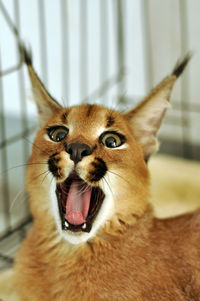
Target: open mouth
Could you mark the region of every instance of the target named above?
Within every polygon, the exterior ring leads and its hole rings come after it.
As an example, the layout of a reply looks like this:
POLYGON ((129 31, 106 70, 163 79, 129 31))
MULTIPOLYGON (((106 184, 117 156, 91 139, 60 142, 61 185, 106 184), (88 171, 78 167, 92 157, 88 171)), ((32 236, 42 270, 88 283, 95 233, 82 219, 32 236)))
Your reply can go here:
POLYGON ((84 181, 75 173, 73 171, 65 181, 57 185, 56 191, 58 202, 59 211, 63 230, 69 230, 75 232, 90 232, 91 228, 96 216, 98 213, 105 196, 102 190, 98 187, 94 187, 89 185, 84 181))

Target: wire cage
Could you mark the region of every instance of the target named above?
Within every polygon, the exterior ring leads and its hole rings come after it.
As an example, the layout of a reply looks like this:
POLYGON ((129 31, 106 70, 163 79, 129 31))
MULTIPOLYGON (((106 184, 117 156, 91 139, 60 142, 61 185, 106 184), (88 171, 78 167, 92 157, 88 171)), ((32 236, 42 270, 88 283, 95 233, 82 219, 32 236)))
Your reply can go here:
POLYGON ((173 95, 172 108, 168 113, 163 126, 160 132, 161 152, 168 153, 187 158, 200 160, 199 150, 200 140, 198 132, 198 126, 200 115, 200 106, 198 88, 198 63, 200 59, 198 55, 199 44, 197 37, 200 32, 198 12, 200 8, 198 0, 191 2, 187 0, 169 0, 162 3, 158 0, 149 1, 141 0, 113 0, 41 1, 10 0, 0 2, 0 31, 1 35, 0 68, 0 269, 4 268, 11 264, 17 249, 25 235, 31 221, 27 203, 27 198, 24 188, 24 180, 27 160, 31 150, 31 145, 35 128, 35 110, 33 106, 27 99, 28 78, 17 47, 20 38, 28 42, 33 52, 34 64, 44 83, 57 99, 61 99, 66 106, 82 102, 93 103, 101 103, 122 110, 134 105, 160 80, 168 73, 175 63, 177 58, 184 54, 189 50, 195 50, 197 54, 190 66, 178 83, 173 95))

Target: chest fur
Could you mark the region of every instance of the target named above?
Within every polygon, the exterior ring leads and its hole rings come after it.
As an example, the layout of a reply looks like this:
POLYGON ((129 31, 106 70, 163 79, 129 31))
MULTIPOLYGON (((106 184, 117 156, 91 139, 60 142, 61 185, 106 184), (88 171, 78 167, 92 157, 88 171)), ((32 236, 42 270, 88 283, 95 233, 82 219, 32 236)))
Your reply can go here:
POLYGON ((83 247, 78 250, 68 250, 60 246, 49 247, 46 250, 40 246, 30 247, 30 242, 26 241, 22 250, 18 266, 21 270, 20 274, 22 275, 21 281, 26 284, 24 287, 24 296, 30 300, 70 300, 124 300, 128 301, 135 300, 199 300, 200 294, 198 279, 200 278, 200 267, 198 261, 199 257, 197 249, 197 236, 198 228, 193 232, 193 225, 197 227, 198 216, 192 218, 186 217, 186 224, 185 228, 179 229, 179 223, 181 226, 182 220, 174 220, 173 230, 166 226, 160 221, 151 226, 149 230, 144 232, 140 229, 136 229, 134 234, 132 229, 125 234, 122 239, 117 238, 109 242, 105 240, 98 243, 88 243, 83 247), (187 245, 179 236, 180 231, 183 238, 187 236, 187 245), (37 254, 31 251, 37 249, 37 254))

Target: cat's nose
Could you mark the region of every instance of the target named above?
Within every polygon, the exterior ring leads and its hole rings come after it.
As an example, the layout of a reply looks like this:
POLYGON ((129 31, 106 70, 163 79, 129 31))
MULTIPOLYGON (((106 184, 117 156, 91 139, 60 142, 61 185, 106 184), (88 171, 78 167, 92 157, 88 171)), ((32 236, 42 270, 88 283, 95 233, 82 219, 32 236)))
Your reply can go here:
POLYGON ((75 142, 76 143, 72 143, 68 145, 67 144, 66 151, 69 155, 70 153, 70 158, 75 164, 82 160, 82 158, 91 154, 92 152, 92 150, 89 145, 75 142))

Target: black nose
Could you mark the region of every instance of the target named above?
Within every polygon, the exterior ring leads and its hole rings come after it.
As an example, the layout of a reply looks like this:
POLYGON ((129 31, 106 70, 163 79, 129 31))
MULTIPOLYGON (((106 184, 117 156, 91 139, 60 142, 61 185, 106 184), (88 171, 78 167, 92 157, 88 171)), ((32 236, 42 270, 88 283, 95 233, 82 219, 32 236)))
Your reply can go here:
POLYGON ((82 160, 82 158, 91 154, 92 152, 91 147, 86 144, 76 143, 72 143, 68 145, 67 146, 66 151, 69 155, 70 153, 70 158, 75 164, 82 160))

